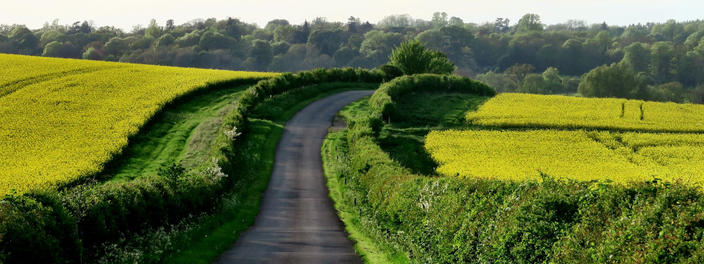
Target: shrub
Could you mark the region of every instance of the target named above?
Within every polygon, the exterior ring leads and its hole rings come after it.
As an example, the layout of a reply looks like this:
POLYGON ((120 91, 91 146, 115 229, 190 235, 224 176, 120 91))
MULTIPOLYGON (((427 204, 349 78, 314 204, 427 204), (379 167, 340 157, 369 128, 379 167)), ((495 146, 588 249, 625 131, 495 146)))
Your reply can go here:
POLYGON ((446 74, 451 74, 455 69, 455 65, 451 62, 449 60, 446 55, 440 52, 426 49, 418 40, 412 40, 414 41, 403 42, 400 46, 393 50, 389 58, 390 60, 390 64, 401 70, 404 74, 408 75, 425 73, 446 74))

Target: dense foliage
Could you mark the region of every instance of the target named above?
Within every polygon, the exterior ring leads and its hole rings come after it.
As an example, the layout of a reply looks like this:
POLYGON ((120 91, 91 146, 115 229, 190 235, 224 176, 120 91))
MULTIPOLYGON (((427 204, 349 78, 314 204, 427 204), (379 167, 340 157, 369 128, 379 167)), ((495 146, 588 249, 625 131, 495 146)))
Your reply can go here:
MULTIPOLYGON (((94 258, 99 255, 102 243, 114 241, 153 228, 175 223, 191 215, 209 211, 233 185, 248 183, 241 181, 247 177, 240 174, 249 171, 240 167, 258 161, 258 157, 252 157, 248 151, 252 144, 246 140, 249 133, 248 118, 259 104, 278 95, 293 93, 312 85, 329 82, 381 82, 385 77, 382 72, 351 69, 318 70, 293 74, 282 74, 271 79, 261 81, 247 90, 238 100, 238 107, 228 114, 223 122, 218 138, 214 140, 212 161, 197 170, 187 172, 176 166, 168 166, 157 175, 142 177, 131 181, 85 184, 58 191, 30 191, 21 195, 6 195, 0 205, 0 258, 4 263, 76 263, 94 258)), ((302 93, 306 96, 314 96, 321 91, 317 90, 312 93, 302 93)), ((326 86, 333 89, 337 86, 326 86)), ((249 140, 263 140, 256 138, 249 140)))
MULTIPOLYGON (((480 24, 466 23, 459 18, 436 12, 431 20, 414 19, 408 16, 390 16, 374 25, 352 17, 345 23, 327 21, 321 18, 299 25, 293 25, 282 19, 273 20, 263 27, 230 18, 221 20, 212 19, 196 20, 179 25, 170 20, 163 24, 153 21, 145 27, 137 26, 128 32, 109 26, 97 28, 86 22, 64 25, 49 23, 39 29, 31 30, 21 25, 0 25, 0 52, 182 66, 246 70, 297 71, 323 67, 337 67, 346 66, 372 68, 385 64, 393 48, 404 41, 417 40, 430 49, 443 52, 457 67, 457 73, 466 76, 474 76, 499 90, 538 93, 576 93, 581 76, 600 66, 621 62, 628 65, 634 73, 642 76, 647 93, 638 94, 635 98, 655 100, 704 103, 704 44, 704 21, 652 23, 621 26, 602 24, 587 25, 584 21, 573 20, 553 25, 543 25, 538 15, 528 13, 516 23, 500 17, 495 22, 480 24)), ((610 96, 613 92, 589 94, 598 97, 610 96)), ((606 88, 622 90, 621 86, 606 88)))
POLYGON ((398 47, 393 50, 390 56, 390 64, 396 67, 402 72, 407 75, 426 73, 445 74, 452 74, 455 70, 455 65, 447 59, 446 55, 443 53, 426 49, 419 41, 409 41, 403 43, 398 47))

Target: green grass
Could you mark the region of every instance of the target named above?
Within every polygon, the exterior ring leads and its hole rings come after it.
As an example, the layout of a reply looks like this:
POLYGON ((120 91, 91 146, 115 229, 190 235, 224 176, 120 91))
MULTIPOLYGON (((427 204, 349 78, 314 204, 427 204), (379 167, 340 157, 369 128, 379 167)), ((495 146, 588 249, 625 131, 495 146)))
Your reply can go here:
POLYGON ((203 162, 208 155, 210 139, 214 137, 220 127, 221 119, 225 113, 233 108, 235 100, 247 86, 236 86, 211 91, 194 96, 181 103, 172 105, 156 116, 132 139, 129 145, 123 153, 121 158, 112 163, 103 174, 112 176, 111 180, 128 180, 147 175, 155 175, 164 163, 182 162, 186 168, 192 168, 203 162))
POLYGON ((225 199, 238 202, 222 207, 201 223, 198 228, 185 234, 188 244, 176 246, 179 250, 166 258, 164 263, 211 263, 234 244, 241 233, 254 223, 262 196, 272 172, 276 147, 281 136, 286 122, 299 111, 312 102, 330 95, 344 91, 355 90, 375 89, 379 84, 347 83, 329 83, 306 88, 267 100, 255 111, 254 118, 250 118, 250 131, 245 140, 245 146, 251 154, 250 164, 244 164, 242 168, 248 170, 244 174, 246 178, 239 181, 230 198, 225 199))

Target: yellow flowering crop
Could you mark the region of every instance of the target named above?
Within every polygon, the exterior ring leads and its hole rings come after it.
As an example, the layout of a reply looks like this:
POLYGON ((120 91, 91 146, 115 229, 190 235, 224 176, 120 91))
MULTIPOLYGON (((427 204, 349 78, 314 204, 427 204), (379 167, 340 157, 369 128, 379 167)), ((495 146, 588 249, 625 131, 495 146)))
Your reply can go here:
POLYGON ((513 94, 508 93, 498 95, 487 102, 476 111, 468 113, 466 118, 470 122, 477 125, 501 127, 558 128, 580 128, 646 131, 695 132, 704 132, 704 105, 667 103, 608 98, 585 98, 551 95, 513 94))
POLYGON ((439 163, 438 173, 449 176, 474 177, 509 180, 533 180, 540 179, 540 172, 558 178, 566 178, 583 181, 596 180, 609 180, 620 183, 647 181, 656 178, 668 181, 679 181, 684 183, 701 185, 704 181, 704 134, 679 134, 657 133, 590 131, 577 130, 573 131, 546 130, 512 131, 469 130, 465 131, 432 131, 426 138, 426 147, 433 159, 439 163))
POLYGON ((156 66, 10 55, 0 54, 0 195, 14 189, 18 192, 69 182, 101 171, 104 163, 119 153, 127 144, 128 137, 134 134, 157 112, 166 104, 191 91, 216 82, 240 78, 273 76, 269 73, 240 72, 156 66))
POLYGON ((541 173, 555 177, 582 180, 599 180, 607 178, 616 181, 652 179, 649 175, 656 172, 647 164, 636 164, 629 161, 627 157, 609 149, 591 138, 583 131, 555 131, 534 130, 530 131, 433 131, 426 137, 426 147, 431 155, 440 165, 436 170, 441 174, 451 176, 476 177, 510 180, 522 180, 539 179, 541 173))

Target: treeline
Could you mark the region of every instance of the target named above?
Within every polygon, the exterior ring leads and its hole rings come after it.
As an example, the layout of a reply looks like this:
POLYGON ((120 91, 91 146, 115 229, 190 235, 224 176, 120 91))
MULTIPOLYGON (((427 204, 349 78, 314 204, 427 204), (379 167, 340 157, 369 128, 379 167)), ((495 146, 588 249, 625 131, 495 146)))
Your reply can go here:
POLYGON ((572 20, 560 24, 544 25, 536 14, 526 14, 516 24, 502 17, 491 23, 476 24, 442 13, 435 13, 431 20, 415 19, 406 15, 390 16, 373 25, 351 16, 346 23, 328 21, 320 17, 296 26, 283 19, 271 20, 263 28, 233 18, 196 20, 178 26, 170 19, 162 25, 153 20, 147 27, 136 26, 129 33, 114 27, 95 27, 87 22, 77 22, 71 25, 60 25, 56 21, 33 31, 22 25, 0 25, 0 52, 47 56, 209 68, 266 71, 294 72, 316 68, 341 67, 375 68, 385 63, 393 48, 405 40, 416 39, 430 48, 443 52, 457 67, 458 74, 477 78, 504 92, 558 93, 580 93, 587 96, 611 96, 684 102, 704 103, 704 21, 653 23, 624 26, 609 25, 605 23, 589 25, 582 21, 572 20), (619 84, 625 80, 627 85, 619 84))

